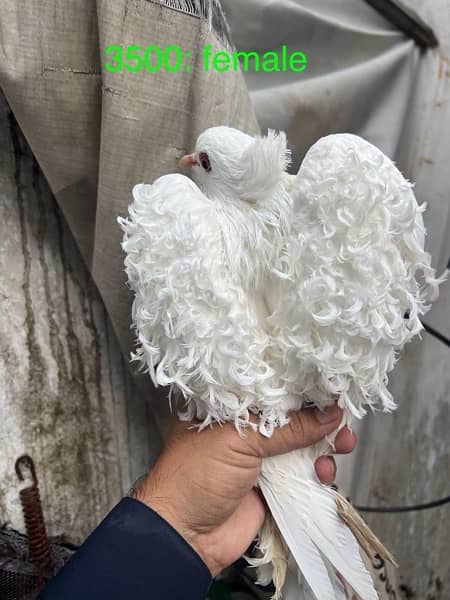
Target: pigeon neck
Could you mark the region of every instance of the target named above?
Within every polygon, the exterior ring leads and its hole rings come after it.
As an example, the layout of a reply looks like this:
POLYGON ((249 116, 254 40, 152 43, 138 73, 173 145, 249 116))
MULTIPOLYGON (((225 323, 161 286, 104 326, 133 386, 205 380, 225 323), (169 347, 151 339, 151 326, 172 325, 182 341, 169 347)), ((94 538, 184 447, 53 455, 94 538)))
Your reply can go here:
POLYGON ((284 185, 280 185, 268 196, 252 203, 238 199, 219 200, 217 204, 222 224, 223 239, 229 266, 232 274, 245 289, 260 287, 280 256, 281 249, 290 226, 291 220, 292 203, 284 185))

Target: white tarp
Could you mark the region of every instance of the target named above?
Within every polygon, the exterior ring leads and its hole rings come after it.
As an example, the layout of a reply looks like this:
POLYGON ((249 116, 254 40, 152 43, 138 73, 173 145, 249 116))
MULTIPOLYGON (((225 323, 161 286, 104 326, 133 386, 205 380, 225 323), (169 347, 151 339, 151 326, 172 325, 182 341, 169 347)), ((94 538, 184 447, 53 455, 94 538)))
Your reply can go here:
MULTIPOLYGON (((425 219, 428 230, 428 246, 438 269, 444 268, 450 254, 450 191, 448 158, 450 151, 450 3, 445 0, 408 2, 435 31, 441 46, 422 55, 416 45, 363 0, 245 0, 225 0, 224 5, 238 49, 268 51, 286 44, 290 50, 301 50, 307 54, 310 63, 304 73, 246 73, 246 79, 261 128, 284 129, 297 162, 316 139, 329 133, 350 131, 369 139, 395 160, 406 176, 415 182, 418 201, 429 203, 425 219)), ((405 505, 441 497, 450 494, 450 444, 448 431, 450 424, 450 350, 425 332, 423 339, 408 346, 391 380, 391 388, 400 406, 393 416, 376 415, 367 418, 359 428, 359 442, 356 453, 340 463, 340 480, 355 502, 374 505, 405 505)), ((377 515, 369 520, 386 544, 392 548, 400 563, 399 580, 406 587, 394 597, 412 592, 415 598, 450 598, 450 571, 447 564, 450 551, 450 529, 447 506, 442 508, 400 515, 377 515)), ((450 333, 450 285, 446 285, 426 321, 449 337, 450 333)))

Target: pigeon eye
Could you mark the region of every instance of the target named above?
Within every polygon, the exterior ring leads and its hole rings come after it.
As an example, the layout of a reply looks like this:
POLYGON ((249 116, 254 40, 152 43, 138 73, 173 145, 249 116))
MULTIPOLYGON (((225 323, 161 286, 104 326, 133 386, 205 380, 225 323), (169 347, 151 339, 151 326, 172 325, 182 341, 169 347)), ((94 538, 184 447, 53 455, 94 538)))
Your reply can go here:
POLYGON ((199 153, 199 160, 200 164, 202 167, 206 172, 210 172, 211 170, 211 166, 210 161, 208 156, 206 152, 203 152, 199 153))

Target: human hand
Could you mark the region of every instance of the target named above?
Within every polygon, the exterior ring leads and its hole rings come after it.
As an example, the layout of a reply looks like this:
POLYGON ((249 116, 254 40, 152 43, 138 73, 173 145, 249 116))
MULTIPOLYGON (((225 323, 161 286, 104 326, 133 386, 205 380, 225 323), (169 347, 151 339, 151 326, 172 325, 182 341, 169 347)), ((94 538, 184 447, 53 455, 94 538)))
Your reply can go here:
MULTIPOLYGON (((163 450, 152 470, 135 488, 132 495, 152 508, 179 532, 201 557, 213 576, 235 561, 245 552, 264 521, 266 508, 260 492, 255 488, 264 457, 280 454, 312 445, 336 429, 342 417, 342 411, 334 405, 321 414, 321 423, 317 418, 316 409, 308 408, 291 414, 290 424, 275 431, 271 438, 266 438, 257 432, 246 430, 245 435, 241 437, 232 424, 219 425, 199 431, 188 423, 177 421, 174 425, 163 450)), ((329 456, 321 456, 315 463, 317 477, 325 484, 331 484, 336 474, 334 459, 329 456)), ((338 434, 335 441, 336 453, 347 453, 352 451, 355 445, 355 436, 346 426, 338 434)))

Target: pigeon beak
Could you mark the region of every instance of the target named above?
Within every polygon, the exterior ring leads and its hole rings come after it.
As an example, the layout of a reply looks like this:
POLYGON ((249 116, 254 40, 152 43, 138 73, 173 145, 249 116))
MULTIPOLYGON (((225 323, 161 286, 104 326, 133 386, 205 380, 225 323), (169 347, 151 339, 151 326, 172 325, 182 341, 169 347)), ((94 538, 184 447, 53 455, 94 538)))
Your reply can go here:
POLYGON ((196 153, 191 153, 193 154, 184 155, 179 161, 179 165, 183 167, 187 167, 189 166, 191 167, 198 164, 196 153))

